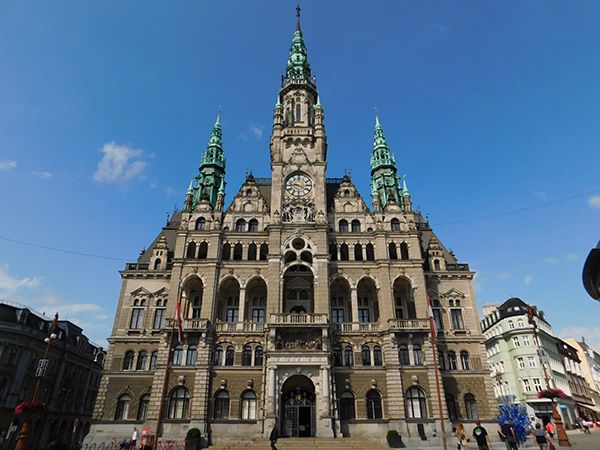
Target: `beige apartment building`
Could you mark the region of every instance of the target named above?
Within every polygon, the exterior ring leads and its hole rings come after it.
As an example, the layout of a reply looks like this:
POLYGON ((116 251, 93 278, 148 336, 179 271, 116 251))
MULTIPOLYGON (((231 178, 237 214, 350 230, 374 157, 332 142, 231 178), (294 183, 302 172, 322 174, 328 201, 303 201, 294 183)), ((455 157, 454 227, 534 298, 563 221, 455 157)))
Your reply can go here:
POLYGON ((105 367, 88 442, 106 441, 117 436, 130 437, 134 426, 167 439, 182 440, 188 429, 196 427, 212 442, 266 437, 275 423, 283 436, 335 438, 360 435, 381 441, 390 429, 398 430, 405 442, 439 446, 441 413, 450 433, 453 421, 471 424, 478 418, 492 423, 497 413, 472 282, 474 273, 441 243, 423 216, 412 208, 412 200, 377 118, 373 148, 355 149, 358 155, 370 152, 371 208, 363 200, 349 176, 327 177, 327 140, 324 111, 311 70, 298 18, 287 65, 274 110, 270 146, 271 178, 246 177, 232 201, 225 203, 225 150, 219 117, 214 125, 197 175, 192 178, 182 210, 174 213, 147 250, 121 272, 122 284, 105 367), (437 349, 432 348, 427 299, 431 299, 438 335, 437 349), (440 358, 441 412, 435 384, 434 354, 440 358), (181 306, 183 337, 180 342, 174 321, 178 302, 181 306))

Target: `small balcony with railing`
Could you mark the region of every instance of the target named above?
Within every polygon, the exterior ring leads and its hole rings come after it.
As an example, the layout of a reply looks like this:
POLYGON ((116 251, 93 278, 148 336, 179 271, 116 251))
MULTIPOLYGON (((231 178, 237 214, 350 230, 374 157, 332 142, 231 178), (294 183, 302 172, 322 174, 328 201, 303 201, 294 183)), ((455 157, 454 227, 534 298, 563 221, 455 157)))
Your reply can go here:
POLYGON ((338 333, 356 333, 373 332, 377 332, 382 331, 382 327, 380 323, 376 322, 343 322, 339 323, 333 323, 331 324, 334 331, 338 333))
POLYGON ((392 319, 388 320, 390 330, 407 331, 430 331, 430 324, 429 319, 392 319))
MULTIPOLYGON (((196 318, 182 319, 182 327, 184 331, 203 331, 208 329, 210 322, 208 319, 196 318)), ((170 318, 165 321, 168 329, 177 328, 176 319, 170 318)))
POLYGON ((260 334, 264 333, 266 326, 264 322, 254 322, 250 321, 236 322, 229 322, 217 321, 215 324, 215 331, 219 333, 242 334, 260 334))
POLYGON ((283 313, 271 313, 269 319, 269 326, 282 326, 290 327, 298 326, 300 327, 305 326, 319 326, 328 325, 328 315, 323 313, 309 313, 305 314, 283 313))

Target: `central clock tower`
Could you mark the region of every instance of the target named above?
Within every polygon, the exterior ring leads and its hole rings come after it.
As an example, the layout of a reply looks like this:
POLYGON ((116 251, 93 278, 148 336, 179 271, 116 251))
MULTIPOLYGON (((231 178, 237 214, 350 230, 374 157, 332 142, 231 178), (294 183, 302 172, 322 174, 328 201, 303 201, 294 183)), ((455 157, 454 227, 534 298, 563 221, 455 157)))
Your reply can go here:
POLYGON ((323 109, 320 104, 315 77, 311 75, 306 48, 300 26, 300 11, 297 7, 297 22, 285 73, 283 77, 274 112, 274 123, 270 144, 271 156, 272 186, 271 209, 273 222, 301 224, 326 223, 326 211, 325 178, 327 144, 323 121, 323 109))

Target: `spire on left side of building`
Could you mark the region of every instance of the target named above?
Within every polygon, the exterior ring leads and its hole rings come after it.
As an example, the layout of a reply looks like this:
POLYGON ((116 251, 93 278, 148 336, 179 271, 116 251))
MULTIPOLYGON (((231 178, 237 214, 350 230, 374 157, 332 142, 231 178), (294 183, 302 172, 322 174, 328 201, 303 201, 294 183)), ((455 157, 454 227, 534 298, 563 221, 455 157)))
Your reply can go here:
POLYGON ((206 199, 214 209, 217 204, 217 199, 220 189, 224 184, 226 161, 224 155, 222 137, 222 130, 220 120, 220 111, 219 111, 212 129, 207 146, 201 157, 199 171, 199 173, 191 182, 186 195, 186 209, 193 209, 201 200, 206 199))

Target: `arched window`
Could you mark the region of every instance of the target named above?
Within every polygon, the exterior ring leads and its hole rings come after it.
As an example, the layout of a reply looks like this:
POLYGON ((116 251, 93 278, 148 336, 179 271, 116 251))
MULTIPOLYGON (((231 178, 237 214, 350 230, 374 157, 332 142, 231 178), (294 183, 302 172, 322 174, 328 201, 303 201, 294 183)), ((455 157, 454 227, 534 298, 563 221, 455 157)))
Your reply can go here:
POLYGON ((344 197, 350 197, 350 192, 347 188, 344 192, 344 197))
POLYGON ((149 406, 150 396, 149 394, 145 394, 141 396, 139 403, 138 409, 137 420, 140 421, 146 420, 147 416, 148 406, 149 406))
POLYGON ((123 363, 123 370, 133 370, 134 356, 134 352, 132 351, 127 351, 124 356, 123 363))
POLYGON ((223 363, 223 350, 222 346, 218 345, 215 349, 213 356, 213 365, 218 366, 222 365, 223 363))
POLYGON ((199 319, 201 314, 201 297, 197 295, 192 299, 192 319, 199 319))
POLYGON ((405 405, 406 403, 406 418, 423 418, 427 417, 426 402, 426 398, 425 394, 423 390, 417 387, 412 387, 407 391, 405 405))
POLYGON ((470 370, 470 360, 469 353, 466 351, 461 351, 460 354, 461 366, 462 370, 470 370))
POLYGON ((354 233, 359 233, 361 230, 361 224, 359 220, 355 219, 351 221, 351 231, 354 233))
POLYGON ((398 259, 397 252, 396 244, 392 242, 390 242, 388 248, 389 246, 389 258, 392 260, 396 260, 398 259))
POLYGON ((348 245, 345 243, 344 243, 340 245, 340 260, 343 261, 348 261, 349 259, 349 252, 348 245))
POLYGON ((333 362, 334 366, 341 366, 343 365, 341 348, 339 346, 335 346, 333 350, 333 362))
POLYGON ((301 251, 300 258, 301 260, 309 263, 312 264, 313 260, 312 254, 308 251, 303 251, 302 253, 301 251))
POLYGON ((400 255, 402 260, 408 260, 409 258, 408 245, 404 242, 403 241, 400 245, 400 255))
POLYGON ((256 401, 257 399, 256 394, 252 391, 247 391, 242 395, 241 404, 241 420, 256 420, 256 401))
POLYGON ((353 355, 353 351, 351 346, 346 346, 344 350, 344 365, 348 367, 353 366, 354 364, 353 355))
POLYGON ((340 420, 352 420, 356 418, 355 407, 355 397, 353 393, 349 391, 346 391, 341 394, 340 399, 340 420))
POLYGON ((348 232, 348 224, 347 220, 343 219, 339 221, 339 232, 343 233, 348 232))
POLYGON ((434 269, 436 270, 440 270, 440 261, 437 259, 435 259, 434 262, 434 269))
POLYGON ((453 396, 447 393, 446 397, 446 401, 448 412, 449 419, 452 421, 456 421, 458 417, 457 405, 453 396))
POLYGON ((456 353, 453 351, 449 351, 447 355, 448 355, 448 370, 457 370, 457 360, 456 353))
POLYGON ((186 365, 189 366, 194 366, 196 365, 197 357, 197 347, 194 345, 190 345, 187 350, 186 357, 186 365))
POLYGON ((205 230, 206 219, 203 217, 201 217, 197 219, 195 223, 195 230, 196 230, 200 231, 205 230))
POLYGON ((186 254, 186 258, 195 258, 196 254, 196 243, 192 241, 188 245, 186 254))
POLYGON ((154 270, 156 270, 160 269, 161 261, 161 259, 159 258, 157 258, 154 263, 154 270))
POLYGON ((367 412, 367 419, 380 419, 383 417, 382 412, 382 407, 381 396, 379 392, 373 389, 367 392, 366 400, 367 412))
POLYGON ((301 114, 301 106, 298 102, 295 107, 295 120, 296 122, 300 122, 302 121, 301 114))
POLYGON ((391 223, 391 231, 395 232, 399 232, 400 230, 400 222, 397 218, 393 218, 390 223, 391 223))
POLYGON ((182 365, 183 361, 183 347, 182 345, 178 345, 174 347, 173 352, 172 361, 172 365, 177 366, 178 366, 182 365))
POLYGON ((474 420, 478 418, 478 416, 475 396, 473 394, 467 393, 464 397, 466 415, 467 419, 474 420))
POLYGON ((252 189, 247 189, 245 195, 247 197, 253 196, 252 195, 252 189))
POLYGON ((442 351, 438 351, 438 363, 440 370, 446 370, 446 363, 445 359, 444 354, 442 351))
POLYGON ((169 398, 168 413, 168 419, 183 419, 187 418, 189 407, 190 397, 188 392, 185 387, 179 387, 174 389, 171 393, 169 398))
POLYGON ((231 252, 231 246, 229 243, 225 243, 222 247, 222 260, 230 260, 231 252))
POLYGON ((399 352, 399 361, 401 365, 410 365, 410 360, 408 347, 405 345, 401 345, 400 344, 398 354, 399 352))
POLYGON ((147 361, 147 352, 142 350, 138 354, 138 356, 136 366, 136 370, 145 370, 147 361))
POLYGON ((238 219, 235 224, 235 231, 238 232, 245 232, 246 230, 246 221, 243 219, 238 219))
POLYGON ((267 260, 268 252, 269 252, 268 248, 268 244, 264 243, 260 245, 259 258, 261 260, 267 260))
POLYGON ((375 257, 374 252, 374 248, 372 244, 370 243, 369 242, 366 246, 366 260, 369 261, 374 261, 375 257))
POLYGON ((263 364, 263 353, 264 355, 263 349, 260 345, 255 348, 254 357, 254 366, 262 366, 263 364))
POLYGON ((156 370, 157 361, 158 355, 158 351, 153 351, 150 357, 149 370, 156 370))
POLYGON ((361 355, 362 365, 365 366, 370 366, 371 364, 371 354, 370 347, 368 346, 363 346, 361 350, 361 355))
POLYGON ((256 260, 257 258, 257 247, 255 243, 250 243, 248 247, 248 260, 256 260))
POLYGON ((234 245, 233 256, 233 260, 242 260, 242 256, 243 250, 242 244, 238 242, 234 245))
POLYGON ((259 231, 258 226, 259 228, 259 224, 257 219, 251 219, 248 223, 248 231, 251 232, 257 232, 259 231))
POLYGON ((207 258, 208 248, 208 243, 204 241, 200 243, 198 253, 198 259, 205 259, 207 258))
POLYGON ((357 261, 362 261, 363 259, 362 249, 362 245, 358 243, 354 245, 354 259, 357 261))
POLYGON ((214 400, 214 419, 228 419, 229 415, 229 408, 230 398, 228 392, 224 390, 221 390, 216 393, 214 400))
POLYGON ((334 243, 330 243, 329 246, 330 261, 337 261, 338 257, 337 253, 337 245, 334 243))
POLYGON ((420 345, 414 345, 413 348, 413 354, 414 364, 417 365, 423 365, 423 353, 420 345))
POLYGON ((245 366, 251 366, 252 362, 252 349, 251 347, 247 345, 248 346, 244 346, 242 356, 242 365, 245 366))
POLYGON ((234 354, 235 354, 233 346, 228 346, 226 350, 225 357, 225 366, 232 366, 234 363, 234 354))
POLYGON ((381 347, 377 345, 378 346, 374 346, 373 351, 373 355, 374 365, 377 366, 381 366, 382 364, 382 352, 381 347))
POLYGON ((118 399, 116 408, 115 413, 115 420, 128 420, 129 416, 129 410, 131 402, 131 397, 127 394, 122 394, 118 399))

